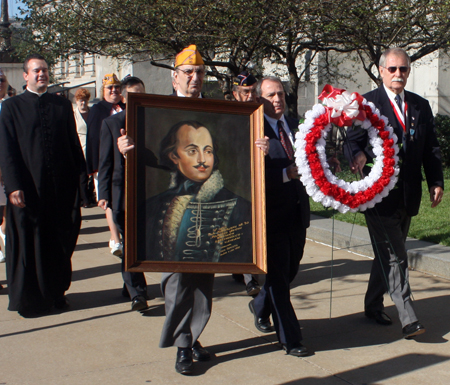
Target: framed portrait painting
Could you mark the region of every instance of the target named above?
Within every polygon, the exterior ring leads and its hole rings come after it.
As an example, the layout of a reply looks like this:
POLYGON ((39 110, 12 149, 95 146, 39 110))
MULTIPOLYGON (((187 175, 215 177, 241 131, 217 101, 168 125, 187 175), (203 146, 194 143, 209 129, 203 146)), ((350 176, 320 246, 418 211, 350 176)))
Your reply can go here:
POLYGON ((130 93, 127 102, 127 134, 135 141, 135 148, 126 155, 126 215, 125 266, 128 271, 192 272, 213 273, 263 273, 267 272, 266 257, 264 159, 263 153, 255 144, 255 140, 263 137, 263 107, 256 103, 244 103, 225 101, 130 93))

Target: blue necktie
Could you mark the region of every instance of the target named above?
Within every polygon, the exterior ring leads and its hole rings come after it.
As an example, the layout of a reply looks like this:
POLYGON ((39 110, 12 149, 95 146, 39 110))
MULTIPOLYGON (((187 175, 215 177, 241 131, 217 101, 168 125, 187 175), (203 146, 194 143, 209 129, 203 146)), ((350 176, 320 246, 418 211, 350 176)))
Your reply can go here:
POLYGON ((399 108, 402 115, 403 116, 402 104, 402 100, 400 96, 401 95, 396 95, 395 98, 395 100, 399 108))

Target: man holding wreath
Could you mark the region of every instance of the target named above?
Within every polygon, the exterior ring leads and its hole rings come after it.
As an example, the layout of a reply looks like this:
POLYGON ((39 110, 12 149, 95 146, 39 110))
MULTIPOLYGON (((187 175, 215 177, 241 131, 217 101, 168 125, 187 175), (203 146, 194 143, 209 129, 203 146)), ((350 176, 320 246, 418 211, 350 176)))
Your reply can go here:
MULTIPOLYGON (((418 215, 422 192, 422 179, 421 166, 424 168, 430 195, 431 207, 436 207, 442 199, 444 186, 440 149, 436 136, 433 115, 428 101, 413 93, 404 90, 410 71, 410 58, 403 49, 393 48, 384 52, 380 59, 379 70, 383 83, 380 87, 364 95, 367 100, 373 102, 383 115, 387 117, 397 136, 401 148, 399 153, 400 163, 400 172, 397 184, 390 194, 373 208, 366 211, 365 215, 375 256, 372 267, 365 299, 365 316, 384 326, 392 324, 391 318, 384 312, 383 296, 388 291, 398 310, 404 338, 410 339, 425 332, 425 328, 419 321, 414 311, 408 277, 408 262, 405 244, 412 216, 418 215)), ((343 146, 347 157, 351 163, 352 172, 367 175, 370 170, 369 165, 375 157, 369 146, 367 131, 359 128, 347 131, 347 144, 343 146)))

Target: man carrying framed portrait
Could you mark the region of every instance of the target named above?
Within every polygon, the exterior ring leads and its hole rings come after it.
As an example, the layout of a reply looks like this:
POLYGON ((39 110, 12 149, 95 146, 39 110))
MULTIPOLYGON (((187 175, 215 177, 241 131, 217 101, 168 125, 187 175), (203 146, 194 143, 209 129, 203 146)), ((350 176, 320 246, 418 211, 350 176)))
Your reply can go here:
MULTIPOLYGON (((130 111, 130 119, 137 121, 128 127, 139 126, 135 133, 138 144, 137 149, 127 161, 132 175, 142 175, 144 180, 130 182, 129 186, 133 186, 140 191, 145 190, 147 178, 142 173, 145 152, 158 152, 153 146, 157 136, 160 143, 159 167, 172 170, 172 178, 167 188, 149 196, 146 192, 145 210, 137 210, 140 204, 130 202, 130 212, 136 210, 137 220, 128 222, 133 228, 128 234, 138 233, 137 249, 146 248, 146 261, 130 262, 131 268, 145 270, 146 266, 165 265, 160 271, 166 271, 167 266, 174 266, 174 271, 162 274, 161 290, 164 297, 166 315, 159 346, 164 347, 177 346, 177 351, 175 368, 178 373, 189 374, 193 372, 193 361, 208 361, 212 355, 197 341, 211 316, 214 276, 214 265, 220 265, 219 269, 229 269, 232 263, 220 263, 235 256, 241 262, 243 252, 224 252, 225 246, 218 241, 224 233, 231 235, 230 227, 239 231, 240 247, 253 247, 252 236, 252 224, 248 224, 242 218, 258 217, 261 213, 253 215, 250 202, 226 187, 218 167, 217 143, 213 140, 211 125, 217 119, 230 118, 248 122, 249 128, 245 133, 249 139, 260 137, 259 131, 255 134, 250 128, 251 117, 237 113, 233 102, 225 106, 223 101, 205 101, 205 111, 198 116, 209 116, 209 122, 204 124, 194 119, 173 119, 176 114, 196 115, 197 111, 203 110, 203 104, 195 100, 173 103, 171 98, 149 95, 136 100, 135 114, 130 111), (172 122, 167 133, 161 133, 161 127, 168 120, 172 122), (205 232, 206 222, 215 222, 214 229, 205 232), (161 106, 178 105, 174 110, 161 106), (250 238, 244 246, 243 237, 250 238), (151 262, 159 257, 163 262, 151 262), (170 261, 176 259, 182 266, 170 261), (161 112, 166 118, 160 121, 161 112), (148 122, 144 118, 148 112, 148 122)), ((195 45, 191 45, 177 55, 172 80, 176 90, 172 95, 180 98, 199 99, 203 98, 201 91, 205 74, 204 63, 195 45)), ((248 147, 248 156, 253 153, 253 143, 266 154, 268 150, 268 139, 253 139, 244 145, 248 147)), ((119 148, 123 154, 134 148, 134 140, 125 135, 118 140, 119 148)), ((247 263, 239 263, 244 270, 253 265, 253 253, 249 251, 245 256, 247 263)), ((153 190, 156 180, 148 178, 149 189, 153 190)), ((130 190, 132 195, 143 195, 130 190)), ((231 240, 230 251, 233 245, 231 240)))

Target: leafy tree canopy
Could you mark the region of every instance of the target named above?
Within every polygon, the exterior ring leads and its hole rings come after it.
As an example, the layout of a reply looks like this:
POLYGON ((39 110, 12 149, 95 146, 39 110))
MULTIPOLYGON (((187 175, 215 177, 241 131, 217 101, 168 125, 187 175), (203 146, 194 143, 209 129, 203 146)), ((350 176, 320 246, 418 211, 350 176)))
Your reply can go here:
POLYGON ((395 46, 404 47, 414 61, 434 51, 448 48, 450 37, 448 17, 450 13, 450 0, 338 0, 155 0, 23 0, 27 8, 23 24, 29 32, 22 34, 24 42, 18 52, 23 56, 29 48, 38 49, 51 58, 66 57, 75 52, 85 52, 135 60, 151 60, 153 64, 162 66, 180 50, 190 44, 197 44, 210 71, 209 75, 215 76, 224 90, 229 87, 231 77, 246 69, 250 62, 260 66, 263 58, 281 66, 289 76, 288 102, 291 114, 295 115, 297 95, 300 80, 304 80, 308 69, 313 68, 330 76, 345 76, 337 72, 335 63, 329 59, 332 52, 353 53, 369 77, 379 84, 380 80, 377 69, 380 56, 385 49, 395 46), (323 67, 309 66, 321 54, 323 67))

